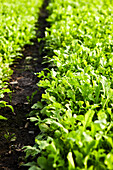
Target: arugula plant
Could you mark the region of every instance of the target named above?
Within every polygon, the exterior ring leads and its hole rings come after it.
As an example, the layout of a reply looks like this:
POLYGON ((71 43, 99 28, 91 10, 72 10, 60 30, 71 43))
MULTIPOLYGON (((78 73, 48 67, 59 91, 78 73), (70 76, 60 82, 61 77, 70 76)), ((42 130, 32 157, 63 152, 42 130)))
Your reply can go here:
POLYGON ((45 33, 46 37, 46 48, 53 52, 53 57, 48 56, 53 66, 45 75, 43 71, 37 75, 42 78, 38 84, 38 86, 44 88, 45 92, 42 96, 41 102, 38 101, 32 108, 33 110, 30 114, 30 119, 40 130, 40 134, 37 135, 35 139, 35 144, 33 147, 29 146, 25 147, 26 157, 32 156, 36 161, 27 163, 26 165, 32 167, 29 169, 43 169, 47 170, 52 169, 87 170, 100 169, 104 170, 113 168, 113 134, 112 136, 113 125, 113 70, 112 66, 113 62, 113 55, 112 51, 113 47, 113 35, 112 31, 113 15, 113 4, 110 0, 106 1, 102 0, 94 0, 93 2, 90 0, 82 1, 74 0, 51 0, 51 1, 47 9, 49 10, 50 14, 49 18, 47 19, 51 26, 50 28, 47 28, 45 33))

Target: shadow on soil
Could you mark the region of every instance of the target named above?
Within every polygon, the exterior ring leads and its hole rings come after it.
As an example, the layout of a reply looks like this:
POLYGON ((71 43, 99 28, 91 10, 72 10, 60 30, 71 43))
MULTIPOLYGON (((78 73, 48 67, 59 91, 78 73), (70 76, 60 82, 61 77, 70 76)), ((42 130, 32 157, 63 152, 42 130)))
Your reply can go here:
POLYGON ((49 26, 47 22, 46 21, 47 16, 48 18, 48 14, 46 8, 48 4, 48 0, 45 0, 43 5, 40 11, 38 22, 36 24, 36 37, 33 41, 32 39, 33 45, 25 45, 22 51, 23 55, 23 58, 21 59, 16 60, 12 68, 14 72, 10 81, 10 87, 13 92, 10 96, 5 95, 5 100, 11 103, 14 108, 15 112, 16 113, 12 113, 7 107, 4 111, 2 109, 1 111, 4 116, 8 118, 8 120, 6 121, 0 121, 0 170, 15 170, 17 169, 24 170, 29 168, 19 166, 24 162, 25 153, 22 151, 22 147, 28 145, 34 145, 34 139, 38 132, 37 128, 31 123, 27 121, 26 114, 30 113, 31 103, 27 101, 27 96, 32 96, 32 93, 37 92, 34 96, 33 100, 30 102, 34 103, 41 98, 41 94, 44 92, 36 87, 36 83, 40 80, 34 75, 34 73, 39 72, 45 68, 43 67, 47 67, 46 65, 42 65, 43 58, 46 54, 43 50, 45 44, 44 40, 39 43, 38 44, 37 38, 42 38, 45 36, 44 31, 45 33, 45 28, 49 26))

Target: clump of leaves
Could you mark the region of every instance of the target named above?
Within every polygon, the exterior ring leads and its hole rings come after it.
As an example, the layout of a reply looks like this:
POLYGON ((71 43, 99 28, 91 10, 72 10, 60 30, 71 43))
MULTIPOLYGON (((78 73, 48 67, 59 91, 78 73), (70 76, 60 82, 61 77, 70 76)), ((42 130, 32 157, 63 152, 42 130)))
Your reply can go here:
POLYGON ((7 141, 8 143, 13 142, 17 139, 16 138, 15 133, 10 134, 8 131, 4 134, 4 137, 7 141))

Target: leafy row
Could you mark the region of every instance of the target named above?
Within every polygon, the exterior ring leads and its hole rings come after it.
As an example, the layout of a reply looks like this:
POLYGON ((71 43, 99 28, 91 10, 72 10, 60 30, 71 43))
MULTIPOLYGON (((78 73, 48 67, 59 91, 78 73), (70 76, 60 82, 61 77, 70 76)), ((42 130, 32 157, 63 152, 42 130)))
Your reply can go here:
POLYGON ((112 30, 113 24, 113 3, 109 0, 108 1, 102 0, 93 0, 95 1, 88 0, 84 1, 72 0, 52 0, 48 7, 50 14, 48 21, 52 26, 46 30, 46 48, 55 53, 52 57, 48 56, 49 60, 51 63, 52 69, 51 69, 45 73, 43 71, 37 76, 42 78, 38 84, 39 87, 45 88, 45 92, 42 96, 42 100, 33 105, 30 120, 35 122, 38 126, 40 130, 40 134, 35 139, 35 143, 34 147, 28 146, 26 148, 26 157, 31 156, 37 160, 26 164, 32 167, 29 169, 58 169, 95 170, 101 169, 104 170, 113 168, 113 113, 113 66, 113 34, 112 30))
MULTIPOLYGON (((9 93, 10 91, 7 86, 8 84, 7 82, 13 71, 10 69, 10 65, 12 64, 14 59, 21 56, 21 46, 22 48, 25 44, 30 43, 30 39, 34 37, 35 35, 34 27, 35 23, 37 20, 37 14, 42 3, 42 0, 36 0, 38 1, 32 0, 7 0, 3 0, 5 1, 0 0, 0 99, 2 100, 3 97, 5 92, 9 93)), ((0 103, 0 107, 4 107, 6 106, 6 102, 1 101, 0 103)))

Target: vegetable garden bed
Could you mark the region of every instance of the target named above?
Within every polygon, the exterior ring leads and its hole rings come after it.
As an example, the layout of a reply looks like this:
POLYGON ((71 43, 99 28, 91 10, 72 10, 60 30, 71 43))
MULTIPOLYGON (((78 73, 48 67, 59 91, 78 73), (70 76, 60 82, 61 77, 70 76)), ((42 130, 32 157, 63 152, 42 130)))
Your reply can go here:
POLYGON ((30 162, 26 165, 31 166, 31 169, 44 169, 49 170, 55 169, 84 170, 113 169, 113 31, 112 33, 113 25, 113 4, 110 0, 106 1, 102 0, 80 0, 82 1, 74 0, 52 0, 48 7, 50 14, 48 21, 52 27, 46 29, 46 49, 48 49, 55 54, 46 56, 50 59, 52 69, 45 73, 43 71, 37 76, 43 78, 37 85, 46 89, 42 96, 41 102, 39 101, 31 108, 35 110, 30 113, 31 118, 30 119, 40 130, 40 134, 36 136, 34 147, 26 146, 26 158, 32 156, 36 161, 30 162))
MULTIPOLYGON (((29 114, 28 119, 36 125, 35 142, 35 146, 29 145, 24 147, 26 154, 26 163, 25 168, 30 167, 29 170, 51 170, 56 169, 61 170, 66 169, 73 170, 71 169, 82 170, 99 170, 113 169, 113 65, 113 35, 112 31, 113 27, 113 3, 109 0, 108 1, 102 0, 80 0, 82 1, 74 0, 51 0, 47 8, 50 15, 47 20, 51 27, 47 27, 45 32, 46 38, 39 37, 37 42, 42 42, 41 47, 45 49, 45 59, 49 59, 48 63, 48 67, 49 68, 37 73, 38 79, 41 79, 38 84, 38 88, 43 93, 41 98, 33 105, 29 114), (43 47, 43 41, 46 42, 43 47)), ((42 15, 44 17, 43 12, 42 15)))

